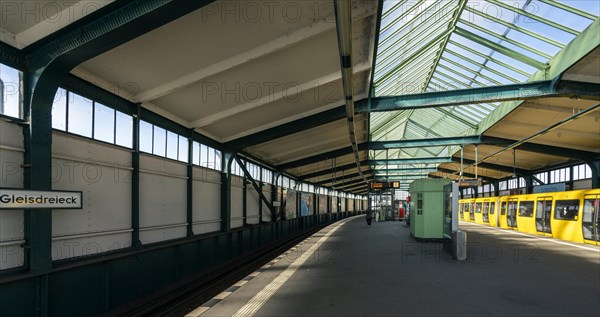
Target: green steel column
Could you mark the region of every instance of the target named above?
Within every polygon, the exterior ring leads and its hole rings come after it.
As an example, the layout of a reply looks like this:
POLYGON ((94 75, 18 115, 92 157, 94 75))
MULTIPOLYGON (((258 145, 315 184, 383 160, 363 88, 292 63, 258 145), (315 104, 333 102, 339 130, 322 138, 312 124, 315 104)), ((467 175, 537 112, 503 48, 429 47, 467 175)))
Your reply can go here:
POLYGON ((528 175, 524 176, 525 181, 525 185, 526 193, 529 194, 533 193, 533 186, 534 188, 533 182, 533 178, 531 175, 528 175))
POLYGON ((193 183, 194 181, 193 176, 194 172, 193 163, 193 137, 194 131, 192 128, 190 131, 190 136, 188 140, 188 153, 187 176, 188 177, 187 182, 187 235, 188 237, 192 237, 194 235, 193 230, 193 183))
MULTIPOLYGON (((242 213, 243 221, 243 227, 246 227, 248 223, 247 222, 247 183, 248 181, 246 177, 244 177, 243 180, 243 194, 242 198, 243 200, 242 205, 243 211, 242 209, 243 215, 242 213)), ((263 202, 259 200, 259 202, 261 202, 262 203, 263 202)))
POLYGON ((231 221, 231 164, 233 160, 233 154, 224 150, 222 153, 222 158, 221 187, 221 230, 224 232, 229 232, 231 228, 230 219, 231 221))
MULTIPOLYGON (((51 167, 52 161, 52 103, 58 87, 55 83, 49 80, 38 81, 41 71, 26 73, 26 92, 24 108, 25 114, 29 117, 30 125, 24 128, 25 146, 25 188, 36 190, 52 190, 52 171, 51 167)), ((52 209, 36 209, 34 210, 25 210, 25 262, 31 273, 43 273, 52 269, 51 245, 52 233, 52 209)), ((40 311, 44 312, 48 309, 44 304, 40 311)))
MULTIPOLYGON (((262 224, 263 220, 262 214, 263 208, 262 209, 263 204, 262 201, 259 200, 259 210, 258 208, 259 214, 259 224, 262 224)), ((261 174, 261 181, 259 185, 261 193, 263 191, 263 187, 262 176, 261 174)))
POLYGON ((592 188, 597 189, 595 188, 600 188, 600 160, 594 160, 596 161, 589 162, 588 165, 590 166, 592 173, 592 188))
POLYGON ((140 210, 139 206, 140 182, 140 148, 139 144, 140 114, 140 105, 139 102, 136 106, 136 115, 133 116, 134 123, 133 130, 133 138, 132 143, 133 147, 132 156, 132 183, 132 197, 131 223, 132 229, 131 243, 133 247, 137 247, 141 245, 139 226, 139 220, 140 210))

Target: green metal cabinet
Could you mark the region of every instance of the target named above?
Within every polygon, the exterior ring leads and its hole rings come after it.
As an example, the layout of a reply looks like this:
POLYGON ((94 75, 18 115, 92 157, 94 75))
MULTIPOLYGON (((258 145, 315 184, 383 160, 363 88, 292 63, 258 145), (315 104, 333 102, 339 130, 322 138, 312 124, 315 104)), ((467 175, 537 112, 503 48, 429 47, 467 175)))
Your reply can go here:
POLYGON ((451 180, 447 179, 420 179, 412 182, 409 187, 410 197, 411 195, 410 206, 410 227, 411 235, 417 239, 426 239, 435 240, 444 238, 444 186, 451 184, 451 180))

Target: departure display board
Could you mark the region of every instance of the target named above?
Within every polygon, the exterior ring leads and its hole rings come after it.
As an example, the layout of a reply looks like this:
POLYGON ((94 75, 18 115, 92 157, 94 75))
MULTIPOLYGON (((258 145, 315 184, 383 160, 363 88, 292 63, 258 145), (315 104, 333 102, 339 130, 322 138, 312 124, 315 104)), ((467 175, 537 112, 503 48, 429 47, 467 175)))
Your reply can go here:
POLYGON ((370 188, 373 189, 382 189, 399 188, 400 186, 400 182, 371 182, 370 184, 370 188))

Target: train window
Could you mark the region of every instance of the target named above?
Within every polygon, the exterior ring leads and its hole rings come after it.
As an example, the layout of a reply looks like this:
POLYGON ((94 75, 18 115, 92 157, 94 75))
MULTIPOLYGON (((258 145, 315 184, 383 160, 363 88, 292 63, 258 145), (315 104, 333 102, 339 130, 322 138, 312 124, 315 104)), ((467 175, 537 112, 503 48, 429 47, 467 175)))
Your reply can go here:
POLYGON ((482 203, 476 203, 475 206, 475 213, 481 213, 482 209, 482 203))
POLYGON ((506 214, 506 210, 507 204, 506 202, 502 202, 501 205, 501 215, 505 215, 506 214))
POLYGON ((490 205, 489 213, 493 215, 495 212, 495 202, 491 202, 490 205))
POLYGON ((521 201, 519 205, 519 216, 524 217, 533 217, 534 201, 521 201))
POLYGON ((554 214, 554 218, 560 220, 576 220, 578 215, 579 207, 579 200, 557 200, 555 206, 554 214))

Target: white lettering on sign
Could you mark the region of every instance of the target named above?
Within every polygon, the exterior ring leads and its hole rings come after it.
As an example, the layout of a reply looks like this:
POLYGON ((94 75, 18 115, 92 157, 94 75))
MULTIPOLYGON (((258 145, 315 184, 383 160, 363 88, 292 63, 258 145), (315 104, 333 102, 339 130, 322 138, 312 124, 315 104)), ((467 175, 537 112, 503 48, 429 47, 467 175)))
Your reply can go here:
POLYGON ((82 193, 74 191, 39 191, 31 190, 9 189, 0 189, 0 209, 38 209, 42 208, 57 209, 82 209, 82 193))

